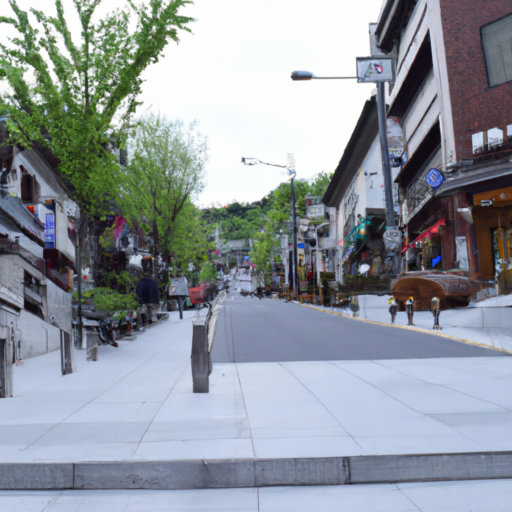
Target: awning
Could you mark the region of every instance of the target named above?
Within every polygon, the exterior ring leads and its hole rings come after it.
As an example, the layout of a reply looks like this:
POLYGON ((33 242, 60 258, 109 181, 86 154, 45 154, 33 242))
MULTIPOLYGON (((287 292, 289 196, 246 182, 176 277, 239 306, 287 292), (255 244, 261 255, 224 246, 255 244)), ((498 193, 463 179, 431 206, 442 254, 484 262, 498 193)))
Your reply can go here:
POLYGON ((402 247, 401 253, 403 254, 409 249, 416 246, 416 243, 420 242, 426 238, 430 238, 431 235, 435 235, 439 234, 439 227, 446 225, 445 218, 444 218, 432 226, 419 235, 415 240, 407 245, 403 249, 402 247))
POLYGON ((4 197, 0 197, 0 211, 13 222, 20 227, 21 231, 25 233, 28 237, 44 246, 45 232, 44 225, 33 216, 22 203, 20 199, 17 197, 6 195, 4 197))

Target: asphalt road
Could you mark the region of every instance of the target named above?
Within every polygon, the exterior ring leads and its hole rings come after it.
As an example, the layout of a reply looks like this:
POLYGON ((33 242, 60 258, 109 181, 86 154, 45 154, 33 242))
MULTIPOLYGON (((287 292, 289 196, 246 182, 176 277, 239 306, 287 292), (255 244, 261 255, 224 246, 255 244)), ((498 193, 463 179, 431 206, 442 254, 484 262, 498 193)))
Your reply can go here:
POLYGON ((351 360, 401 359, 455 357, 474 357, 507 356, 501 353, 451 340, 447 338, 404 329, 382 326, 326 313, 279 300, 247 298, 232 293, 228 297, 219 316, 212 355, 213 363, 250 362, 273 362, 351 360))

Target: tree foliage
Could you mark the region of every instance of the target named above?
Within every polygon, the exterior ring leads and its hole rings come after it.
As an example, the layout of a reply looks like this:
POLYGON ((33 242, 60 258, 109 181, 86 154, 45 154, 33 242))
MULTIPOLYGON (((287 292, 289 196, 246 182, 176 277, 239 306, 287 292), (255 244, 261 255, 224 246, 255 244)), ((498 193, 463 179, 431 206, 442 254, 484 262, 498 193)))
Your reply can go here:
MULTIPOLYGON (((292 202, 291 183, 287 182, 282 184, 269 194, 262 202, 263 206, 262 210, 264 222, 264 227, 262 231, 254 233, 255 242, 251 251, 251 258, 264 280, 269 283, 272 257, 276 255, 280 245, 277 234, 282 231, 287 232, 290 225, 292 202)), ((306 214, 306 196, 323 196, 332 176, 323 172, 310 184, 305 180, 294 180, 294 184, 297 216, 306 214)), ((289 230, 290 241, 292 234, 289 230)))
POLYGON ((149 114, 138 122, 128 142, 129 154, 129 163, 122 172, 122 192, 118 202, 126 218, 141 225, 143 229, 153 237, 155 253, 163 254, 167 261, 171 255, 178 256, 181 261, 188 257, 195 258, 201 246, 206 253, 206 235, 200 221, 198 212, 192 202, 204 187, 205 173, 205 164, 207 160, 207 140, 198 132, 196 123, 186 126, 180 121, 170 121, 161 115, 149 114))
POLYGON ((214 244, 208 241, 210 233, 210 227, 202 219, 200 210, 189 200, 184 206, 180 214, 174 227, 173 237, 170 250, 173 261, 172 266, 185 272, 188 270, 188 264, 191 263, 197 267, 202 261, 208 250, 214 248, 214 244))
POLYGON ((138 5, 132 0, 126 0, 127 7, 114 11, 95 22, 95 13, 103 0, 72 0, 80 21, 81 30, 79 35, 71 33, 62 0, 55 0, 55 16, 34 8, 28 13, 19 8, 16 0, 8 0, 15 17, 0 16, 0 23, 14 28, 18 35, 7 43, 0 44, 0 79, 7 83, 7 92, 0 97, 0 108, 8 117, 8 129, 13 140, 29 148, 36 144, 48 147, 60 162, 60 171, 66 175, 75 189, 75 199, 86 214, 95 214, 115 196, 117 189, 118 165, 111 151, 112 144, 123 145, 124 133, 139 103, 138 99, 143 83, 142 74, 150 64, 155 63, 170 40, 177 42, 179 30, 189 30, 187 26, 193 19, 179 15, 180 9, 190 1, 184 0, 149 0, 138 5))
POLYGON ((207 261, 202 264, 200 275, 200 280, 205 283, 213 283, 217 282, 218 274, 215 265, 211 261, 207 261))
MULTIPOLYGON (((136 294, 132 292, 128 293, 120 293, 108 287, 98 287, 84 292, 82 301, 83 303, 94 304, 96 311, 106 312, 112 314, 123 311, 133 311, 139 307, 139 303, 136 294)), ((76 292, 73 296, 75 300, 79 297, 76 292)))

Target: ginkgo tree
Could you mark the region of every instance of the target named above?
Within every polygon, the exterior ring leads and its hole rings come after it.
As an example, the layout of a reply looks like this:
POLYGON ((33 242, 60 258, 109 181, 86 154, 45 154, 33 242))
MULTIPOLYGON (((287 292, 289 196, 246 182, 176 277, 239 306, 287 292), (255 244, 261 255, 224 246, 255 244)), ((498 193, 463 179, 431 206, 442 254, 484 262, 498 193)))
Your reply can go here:
POLYGON ((182 238, 180 243, 187 245, 196 246, 198 241, 191 242, 193 237, 183 237, 183 230, 189 231, 191 236, 195 231, 202 232, 193 201, 204 188, 205 178, 205 165, 208 159, 208 149, 207 140, 198 130, 196 122, 187 126, 179 120, 172 121, 158 114, 149 114, 139 119, 127 143, 129 162, 122 174, 122 191, 118 200, 124 216, 131 221, 141 225, 153 241, 153 254, 156 258, 161 255, 167 264, 171 255, 186 254, 186 250, 181 250, 176 246, 178 236, 182 238))
MULTIPOLYGON (((9 0, 12 16, 0 16, 0 26, 16 33, 13 38, 0 37, 0 82, 3 86, 0 98, 0 114, 6 116, 11 140, 27 148, 39 144, 48 148, 60 162, 59 169, 72 185, 75 199, 80 208, 79 241, 82 241, 88 217, 102 212, 118 192, 119 168, 111 146, 122 146, 128 126, 138 106, 143 84, 143 72, 152 64, 156 63, 169 42, 178 42, 180 31, 190 31, 188 26, 194 19, 180 14, 182 8, 191 2, 184 0, 149 0, 139 3, 127 0, 124 7, 99 17, 98 8, 109 0, 71 0, 80 24, 80 30, 73 34, 62 0, 55 0, 55 11, 53 15, 34 7, 28 12, 21 9, 15 0, 9 0)), ((79 289, 81 281, 81 251, 78 252, 79 289)))

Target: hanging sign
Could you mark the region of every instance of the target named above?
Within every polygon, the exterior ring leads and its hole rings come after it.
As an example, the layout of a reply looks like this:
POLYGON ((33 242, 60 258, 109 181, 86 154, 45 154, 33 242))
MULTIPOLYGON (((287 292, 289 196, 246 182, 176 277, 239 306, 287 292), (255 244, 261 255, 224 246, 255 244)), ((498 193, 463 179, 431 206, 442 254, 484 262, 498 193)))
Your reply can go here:
POLYGON ((45 231, 45 240, 47 248, 53 248, 55 245, 55 214, 51 213, 52 214, 46 214, 45 231))
POLYGON ((440 187, 445 180, 444 176, 441 171, 436 168, 431 168, 426 175, 426 180, 427 184, 431 186, 434 190, 440 187))
POLYGON ((394 82, 395 80, 392 58, 380 57, 377 58, 373 57, 359 57, 356 59, 357 65, 357 79, 358 83, 379 82, 394 82))

